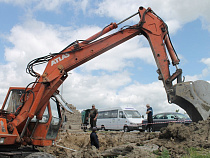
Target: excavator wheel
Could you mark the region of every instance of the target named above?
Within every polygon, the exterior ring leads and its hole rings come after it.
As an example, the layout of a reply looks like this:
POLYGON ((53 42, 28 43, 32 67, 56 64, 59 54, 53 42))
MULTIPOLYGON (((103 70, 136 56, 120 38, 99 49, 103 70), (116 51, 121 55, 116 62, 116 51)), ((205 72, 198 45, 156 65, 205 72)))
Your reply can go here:
POLYGON ((25 157, 26 158, 55 158, 57 157, 48 153, 42 152, 36 152, 34 153, 33 153, 25 157))

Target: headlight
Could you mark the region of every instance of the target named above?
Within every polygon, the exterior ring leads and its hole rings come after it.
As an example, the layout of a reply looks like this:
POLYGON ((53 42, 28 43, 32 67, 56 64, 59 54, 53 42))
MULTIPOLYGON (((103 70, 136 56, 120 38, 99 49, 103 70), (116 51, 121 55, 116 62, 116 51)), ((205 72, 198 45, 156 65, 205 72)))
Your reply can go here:
POLYGON ((0 138, 0 144, 4 144, 4 139, 6 138, 0 138))

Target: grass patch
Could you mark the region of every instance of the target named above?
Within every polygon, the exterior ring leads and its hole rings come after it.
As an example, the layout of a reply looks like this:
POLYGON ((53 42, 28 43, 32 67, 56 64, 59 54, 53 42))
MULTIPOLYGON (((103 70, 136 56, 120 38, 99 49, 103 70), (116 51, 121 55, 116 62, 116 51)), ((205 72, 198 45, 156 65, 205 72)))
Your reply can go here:
POLYGON ((160 150, 156 150, 152 152, 156 155, 160 155, 156 157, 159 158, 170 158, 170 154, 168 150, 165 149, 161 152, 158 151, 160 150))
POLYGON ((187 150, 187 154, 181 158, 210 158, 210 151, 202 148, 196 148, 190 147, 192 148, 185 149, 187 150))

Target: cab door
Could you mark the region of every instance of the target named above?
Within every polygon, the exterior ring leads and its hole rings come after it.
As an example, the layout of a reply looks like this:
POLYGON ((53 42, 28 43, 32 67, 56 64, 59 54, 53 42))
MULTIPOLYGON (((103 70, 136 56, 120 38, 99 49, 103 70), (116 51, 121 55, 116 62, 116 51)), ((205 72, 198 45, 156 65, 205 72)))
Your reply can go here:
POLYGON ((32 134, 31 132, 32 143, 33 145, 42 146, 48 146, 52 145, 52 143, 56 138, 60 128, 62 119, 61 120, 61 115, 59 103, 54 97, 51 97, 49 102, 48 102, 44 112, 41 120, 38 120, 36 116, 32 119, 29 127, 31 128, 32 134))
POLYGON ((51 109, 52 117, 49 128, 47 134, 46 139, 56 139, 59 129, 60 128, 62 119, 60 109, 59 102, 55 99, 52 97, 50 100, 51 109))

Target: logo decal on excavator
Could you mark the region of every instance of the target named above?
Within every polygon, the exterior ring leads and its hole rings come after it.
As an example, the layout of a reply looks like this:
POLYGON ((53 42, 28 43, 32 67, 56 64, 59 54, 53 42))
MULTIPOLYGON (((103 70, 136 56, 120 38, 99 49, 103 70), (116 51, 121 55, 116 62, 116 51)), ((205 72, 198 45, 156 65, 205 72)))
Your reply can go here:
POLYGON ((63 54, 62 56, 58 57, 51 61, 51 65, 52 67, 55 63, 56 64, 61 61, 64 60, 64 59, 69 57, 71 55, 69 54, 63 54))

